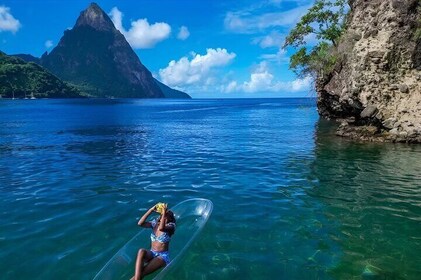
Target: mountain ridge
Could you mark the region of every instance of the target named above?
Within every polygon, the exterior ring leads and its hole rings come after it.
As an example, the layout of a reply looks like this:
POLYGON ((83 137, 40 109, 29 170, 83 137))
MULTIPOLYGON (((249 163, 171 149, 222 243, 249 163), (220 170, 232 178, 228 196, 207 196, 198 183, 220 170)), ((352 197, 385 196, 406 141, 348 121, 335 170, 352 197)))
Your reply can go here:
MULTIPOLYGON (((182 91, 171 88, 160 81, 158 79, 154 78, 154 80, 158 85, 166 98, 173 99, 191 99, 191 97, 186 93, 182 91)), ((16 57, 17 57, 27 62, 32 62, 40 65, 41 63, 41 58, 36 57, 29 54, 13 54, 15 55, 10 55, 16 57)))
MULTIPOLYGON (((160 86, 153 77, 151 73, 142 63, 121 32, 117 30, 108 15, 95 3, 91 3, 88 8, 81 12, 73 28, 65 31, 57 46, 49 53, 44 54, 40 59, 39 63, 60 78, 77 86, 83 91, 94 97, 139 98, 164 98, 170 95, 182 97, 177 90, 160 86)), ((184 93, 184 99, 191 97, 184 93)))

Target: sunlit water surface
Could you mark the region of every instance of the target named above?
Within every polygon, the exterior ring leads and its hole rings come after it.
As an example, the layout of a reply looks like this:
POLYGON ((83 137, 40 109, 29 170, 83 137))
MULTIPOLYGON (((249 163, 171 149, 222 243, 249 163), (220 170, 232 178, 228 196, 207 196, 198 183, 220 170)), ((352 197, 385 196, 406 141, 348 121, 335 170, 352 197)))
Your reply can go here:
POLYGON ((421 279, 421 146, 355 143, 332 136, 332 125, 319 119, 312 99, 252 99, 241 100, 0 100, 0 279, 92 279, 98 270, 138 231, 137 220, 144 211, 158 201, 165 201, 172 205, 189 198, 200 197, 211 199, 214 204, 214 211, 204 230, 180 262, 176 263, 171 279, 421 279))

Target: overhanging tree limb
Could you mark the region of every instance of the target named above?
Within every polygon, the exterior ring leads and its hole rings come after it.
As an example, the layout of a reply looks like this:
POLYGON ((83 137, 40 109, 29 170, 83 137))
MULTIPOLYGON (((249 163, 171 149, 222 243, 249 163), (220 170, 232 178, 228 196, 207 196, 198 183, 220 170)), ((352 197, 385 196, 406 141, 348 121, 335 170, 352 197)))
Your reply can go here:
POLYGON ((300 76, 312 74, 323 74, 329 71, 333 68, 332 64, 336 63, 336 59, 331 57, 331 46, 336 47, 345 27, 346 6, 347 0, 317 0, 314 4, 291 31, 286 38, 283 48, 291 47, 299 49, 291 58, 290 63, 290 68, 300 76), (308 37, 313 33, 319 41, 314 47, 308 47, 308 37))

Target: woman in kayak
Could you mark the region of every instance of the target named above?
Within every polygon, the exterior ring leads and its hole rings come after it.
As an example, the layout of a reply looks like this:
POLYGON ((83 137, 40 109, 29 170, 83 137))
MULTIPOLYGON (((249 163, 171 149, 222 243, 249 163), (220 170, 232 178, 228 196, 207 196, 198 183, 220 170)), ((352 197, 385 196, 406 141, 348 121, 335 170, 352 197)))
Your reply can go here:
POLYGON ((139 226, 152 229, 151 238, 151 250, 143 249, 143 248, 138 251, 135 269, 135 276, 131 279, 137 280, 141 279, 145 276, 169 264, 170 260, 169 255, 169 244, 171 237, 174 233, 176 228, 176 220, 173 212, 167 209, 167 205, 162 203, 159 207, 158 204, 149 209, 140 219, 138 223, 139 226), (147 222, 146 220, 151 213, 159 210, 161 215, 157 218, 147 222))

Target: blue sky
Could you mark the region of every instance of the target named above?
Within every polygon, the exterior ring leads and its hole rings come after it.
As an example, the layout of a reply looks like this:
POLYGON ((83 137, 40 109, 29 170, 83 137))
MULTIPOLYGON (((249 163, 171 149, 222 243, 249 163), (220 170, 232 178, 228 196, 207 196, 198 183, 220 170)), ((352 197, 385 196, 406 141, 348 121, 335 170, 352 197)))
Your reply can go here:
MULTIPOLYGON (((267 0, 261 1, 239 0, 226 1, 206 0, 98 0, 96 1, 113 20, 117 28, 124 34, 144 65, 152 72, 155 77, 172 87, 186 91, 194 97, 218 98, 301 97, 311 96, 311 78, 299 79, 288 69, 289 57, 293 50, 284 51, 280 48, 287 33, 307 10, 314 0, 267 0)), ((8 54, 25 53, 40 56, 46 51, 51 51, 59 41, 65 29, 72 28, 81 11, 87 8, 92 1, 72 0, 48 1, 24 0, 0 0, 0 49, 8 54)))

